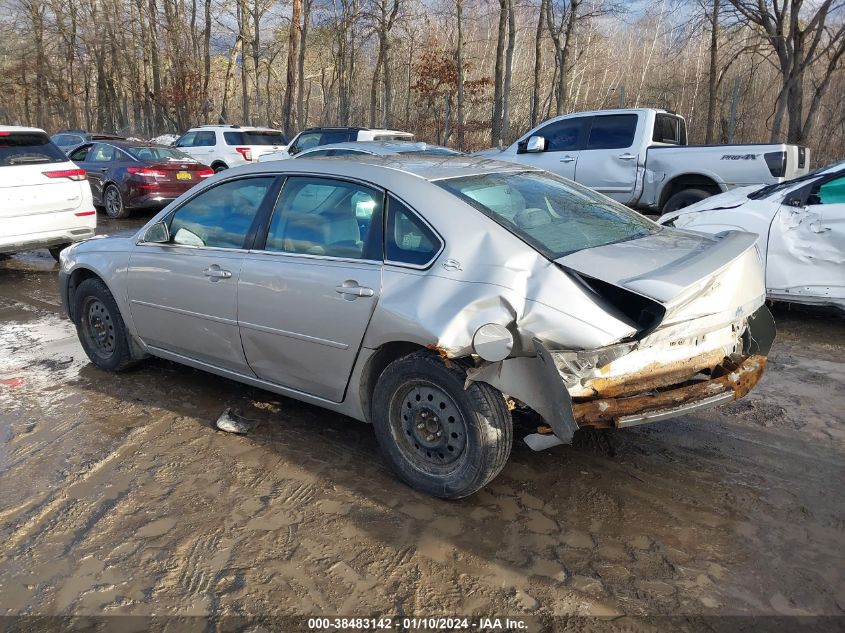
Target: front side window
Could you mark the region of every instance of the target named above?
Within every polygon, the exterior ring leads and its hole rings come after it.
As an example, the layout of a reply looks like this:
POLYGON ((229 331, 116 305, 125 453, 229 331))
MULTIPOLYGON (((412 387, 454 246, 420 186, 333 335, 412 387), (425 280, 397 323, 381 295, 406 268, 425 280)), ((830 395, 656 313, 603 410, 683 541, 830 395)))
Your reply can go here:
POLYGON ((637 114, 621 114, 617 115, 594 116, 587 144, 587 149, 620 149, 632 147, 637 125, 637 114))
POLYGON ((381 225, 383 196, 381 192, 361 184, 325 178, 289 177, 285 184, 271 220, 265 247, 267 251, 359 259, 381 259, 381 225))
POLYGON ((44 133, 32 132, 5 132, 0 134, 0 167, 7 166, 41 164, 61 162, 66 162, 68 158, 44 133))
POLYGON ((195 132, 188 132, 174 143, 174 147, 194 147, 197 133, 195 132))
POLYGON ((818 204, 845 204, 845 177, 841 177, 824 183, 815 187, 807 202, 809 205, 818 204))
POLYGON ((78 162, 82 162, 86 160, 88 154, 91 149, 92 145, 87 145, 74 150, 68 157, 73 161, 78 162))
POLYGON ((275 177, 258 177, 232 180, 207 189, 180 207, 171 218, 170 226, 171 244, 191 246, 240 249, 245 247, 245 240, 262 203, 273 184, 275 177))
POLYGON ((321 132, 307 132, 299 135, 299 136, 295 143, 294 149, 298 152, 320 145, 321 132))
POLYGON ((548 173, 522 172, 518 173, 496 173, 443 180, 435 183, 496 221, 550 259, 556 259, 577 251, 636 238, 660 230, 658 226, 637 213, 586 188, 548 173))
POLYGON ((580 138, 585 126, 586 118, 582 117, 580 118, 568 119, 554 122, 542 128, 535 135, 544 137, 546 140, 546 151, 572 151, 578 149, 580 138))
POLYGON ((412 211, 403 203, 390 195, 388 205, 388 213, 385 246, 385 261, 393 263, 408 264, 414 266, 427 266, 440 251, 442 247, 442 243, 438 236, 412 211))
POLYGON ((350 137, 350 133, 346 131, 327 131, 322 134, 320 141, 320 145, 324 145, 345 142, 352 140, 350 137))

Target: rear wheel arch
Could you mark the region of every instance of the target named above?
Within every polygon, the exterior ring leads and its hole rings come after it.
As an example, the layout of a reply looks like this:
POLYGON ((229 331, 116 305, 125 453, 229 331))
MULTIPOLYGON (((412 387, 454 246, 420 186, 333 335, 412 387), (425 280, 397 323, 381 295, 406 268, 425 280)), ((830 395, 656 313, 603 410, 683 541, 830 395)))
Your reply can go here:
POLYGON ((425 349, 421 344, 404 341, 394 341, 382 345, 368 359, 362 372, 359 387, 359 394, 362 410, 368 423, 372 423, 371 403, 377 381, 388 365, 398 359, 425 349))
POLYGON ((687 173, 675 177, 665 184, 661 191, 658 209, 661 213, 667 201, 676 194, 688 189, 696 189, 705 191, 712 195, 716 195, 725 191, 726 189, 711 177, 701 174, 687 173))

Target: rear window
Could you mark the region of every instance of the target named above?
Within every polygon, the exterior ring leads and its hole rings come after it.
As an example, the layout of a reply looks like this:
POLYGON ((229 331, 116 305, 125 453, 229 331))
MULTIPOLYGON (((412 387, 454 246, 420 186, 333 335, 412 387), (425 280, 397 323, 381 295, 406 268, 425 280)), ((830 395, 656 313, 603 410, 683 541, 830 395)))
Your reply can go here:
POLYGON ((134 158, 138 160, 170 160, 179 162, 184 161, 196 162, 186 154, 174 149, 159 147, 124 147, 123 149, 134 158))
POLYGON ((498 173, 443 180, 436 183, 490 217, 550 259, 556 259, 577 251, 636 238, 657 231, 658 227, 637 213, 584 187, 547 173, 521 172, 508 174, 498 173))
POLYGON ((653 142, 681 145, 685 145, 685 131, 682 120, 678 117, 666 114, 659 114, 656 116, 653 137, 653 142))
POLYGON ((0 166, 13 166, 22 165, 67 162, 68 158, 59 148, 52 143, 46 134, 31 132, 0 132, 0 166))
POLYGON ((376 141, 387 141, 394 140, 409 141, 413 141, 415 137, 412 134, 404 133, 402 134, 378 134, 374 135, 373 140, 376 141))
POLYGON ((264 145, 287 145, 287 140, 281 132, 271 131, 228 131, 224 133, 224 139, 228 145, 243 145, 247 146, 264 145))

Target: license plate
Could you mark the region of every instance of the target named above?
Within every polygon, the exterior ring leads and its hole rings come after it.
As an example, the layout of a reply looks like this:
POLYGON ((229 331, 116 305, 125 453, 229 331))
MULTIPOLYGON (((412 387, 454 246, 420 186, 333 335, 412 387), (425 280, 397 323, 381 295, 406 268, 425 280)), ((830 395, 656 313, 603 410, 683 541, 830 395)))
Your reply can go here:
POLYGON ((184 171, 179 171, 181 172, 177 172, 176 176, 177 180, 191 180, 192 176, 190 172, 184 171))

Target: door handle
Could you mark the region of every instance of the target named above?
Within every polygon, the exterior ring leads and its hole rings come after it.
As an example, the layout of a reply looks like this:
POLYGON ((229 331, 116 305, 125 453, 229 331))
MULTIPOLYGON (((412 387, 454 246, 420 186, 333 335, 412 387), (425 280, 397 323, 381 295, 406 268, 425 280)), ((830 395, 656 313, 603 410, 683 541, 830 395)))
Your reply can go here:
POLYGON ((637 158, 637 156, 629 153, 625 153, 617 156, 619 159, 624 160, 633 160, 637 158))
POLYGON ((568 155, 560 159, 560 162, 568 163, 576 160, 576 158, 568 155))
POLYGON ((347 281, 342 285, 336 286, 335 290, 337 293, 354 297, 371 297, 375 294, 372 288, 360 286, 356 281, 347 281))
POLYGON ((220 279, 226 279, 231 278, 232 274, 231 271, 221 269, 218 265, 214 264, 208 268, 203 271, 203 274, 208 277, 209 277, 212 282, 217 281, 220 279))

